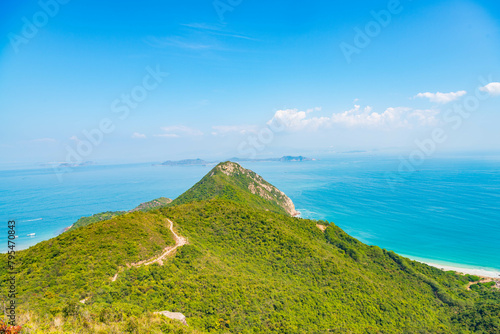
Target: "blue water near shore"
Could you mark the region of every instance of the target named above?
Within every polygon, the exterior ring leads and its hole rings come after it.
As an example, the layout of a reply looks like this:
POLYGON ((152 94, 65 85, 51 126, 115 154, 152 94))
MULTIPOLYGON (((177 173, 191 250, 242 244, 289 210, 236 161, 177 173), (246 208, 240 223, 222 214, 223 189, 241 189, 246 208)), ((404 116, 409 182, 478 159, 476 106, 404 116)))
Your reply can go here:
MULTIPOLYGON (((248 162, 241 165, 253 170, 289 195, 304 218, 325 219, 333 222, 347 232, 365 243, 382 247, 410 257, 459 266, 500 271, 500 159, 435 159, 427 161, 417 171, 398 173, 399 162, 397 158, 358 156, 345 156, 298 163, 264 162, 248 162)), ((203 177, 214 166, 180 167, 154 166, 150 164, 133 164, 127 165, 89 166, 75 168, 64 175, 61 183, 51 168, 0 171, 0 219, 6 223, 14 218, 17 223, 18 249, 26 248, 38 242, 54 237, 81 217, 104 211, 128 210, 141 203, 161 196, 175 198, 203 177), (28 237, 33 232, 36 236, 28 237)))

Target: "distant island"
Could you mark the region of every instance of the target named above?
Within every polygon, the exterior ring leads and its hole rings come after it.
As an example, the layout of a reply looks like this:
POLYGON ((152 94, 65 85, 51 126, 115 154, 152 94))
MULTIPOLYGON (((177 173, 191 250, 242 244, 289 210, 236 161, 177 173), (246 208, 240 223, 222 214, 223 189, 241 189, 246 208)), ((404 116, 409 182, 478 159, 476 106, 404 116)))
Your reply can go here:
MULTIPOLYGON (((238 162, 294 162, 315 161, 316 159, 305 157, 300 155, 298 156, 283 156, 279 158, 266 158, 258 159, 242 158, 234 157, 228 160, 238 162)), ((207 161, 202 159, 196 158, 198 159, 187 159, 174 161, 170 160, 164 162, 160 164, 156 164, 154 165, 169 166, 200 166, 215 165, 219 162, 215 161, 207 161)))
POLYGON ((241 162, 251 161, 254 162, 270 162, 272 161, 291 162, 313 161, 317 159, 314 159, 302 156, 284 156, 280 158, 273 158, 253 159, 239 158, 235 157, 231 158, 230 161, 241 162))
POLYGON ((311 161, 316 160, 307 157, 299 156, 282 156, 284 157, 280 158, 280 161, 289 162, 298 162, 307 161, 311 161))
POLYGON ((60 162, 42 163, 38 165, 42 167, 62 168, 74 168, 79 167, 92 166, 96 164, 94 161, 82 161, 84 162, 76 163, 67 163, 69 162, 59 163, 60 162))
POLYGON ((208 165, 213 163, 200 159, 186 159, 182 160, 174 161, 169 160, 162 163, 159 165, 168 166, 191 166, 189 165, 203 166, 208 165))

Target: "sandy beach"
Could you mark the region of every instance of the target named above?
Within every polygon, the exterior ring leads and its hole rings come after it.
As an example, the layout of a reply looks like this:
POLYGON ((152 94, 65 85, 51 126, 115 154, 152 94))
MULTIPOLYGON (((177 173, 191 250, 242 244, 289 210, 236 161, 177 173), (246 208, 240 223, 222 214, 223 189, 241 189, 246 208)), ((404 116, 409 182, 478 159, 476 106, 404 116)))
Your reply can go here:
POLYGON ((492 278, 496 280, 500 280, 500 271, 493 271, 482 269, 466 268, 456 267, 439 264, 432 263, 428 262, 422 262, 429 265, 440 269, 446 271, 453 271, 464 274, 469 274, 487 278, 492 278))

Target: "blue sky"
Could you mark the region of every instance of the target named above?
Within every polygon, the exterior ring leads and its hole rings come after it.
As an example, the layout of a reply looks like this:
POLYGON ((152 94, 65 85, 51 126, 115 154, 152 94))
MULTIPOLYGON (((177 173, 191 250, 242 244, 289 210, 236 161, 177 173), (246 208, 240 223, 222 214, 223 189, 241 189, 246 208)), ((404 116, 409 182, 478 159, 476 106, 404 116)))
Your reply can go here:
POLYGON ((322 155, 352 150, 376 150, 382 152, 412 152, 420 141, 433 140, 433 130, 442 130, 446 139, 436 144, 435 152, 460 151, 500 151, 500 6, 497 1, 372 1, 292 3, 288 1, 265 1, 253 0, 108 2, 68 0, 4 1, 0 6, 0 122, 1 126, 0 163, 32 163, 93 161, 104 162, 158 161, 193 157, 212 158, 271 156, 286 154, 322 155))

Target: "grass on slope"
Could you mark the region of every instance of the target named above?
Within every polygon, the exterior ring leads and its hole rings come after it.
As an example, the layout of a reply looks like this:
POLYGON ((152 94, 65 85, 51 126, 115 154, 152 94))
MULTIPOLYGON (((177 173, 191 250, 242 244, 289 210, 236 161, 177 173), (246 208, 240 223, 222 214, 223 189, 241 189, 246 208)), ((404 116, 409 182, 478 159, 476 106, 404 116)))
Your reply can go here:
POLYGON ((265 211, 226 200, 218 199, 164 208, 148 213, 135 212, 70 232, 21 252, 19 258, 23 259, 20 299, 22 310, 31 309, 42 320, 28 322, 33 326, 53 328, 60 317, 67 332, 95 333, 99 330, 109 333, 198 333, 491 333, 497 333, 500 294, 491 288, 479 286, 472 291, 465 290, 467 278, 414 262, 374 246, 364 245, 331 223, 323 234, 316 226, 318 222, 265 211), (125 269, 115 283, 108 280, 120 265, 149 257, 164 246, 153 247, 159 243, 173 243, 169 233, 162 233, 164 218, 172 219, 177 233, 188 238, 190 244, 183 246, 162 266, 156 265, 125 269), (180 312, 187 316, 188 328, 162 318, 154 320, 151 312, 164 310, 180 312), (84 297, 89 297, 84 306, 77 301, 84 297), (102 244, 115 246, 102 249, 102 244))
MULTIPOLYGON (((107 220, 117 216, 126 214, 127 211, 108 211, 100 213, 94 214, 91 216, 86 217, 82 217, 75 222, 68 230, 69 231, 92 224, 96 222, 107 220)), ((128 212, 143 211, 145 212, 165 206, 173 201, 172 200, 164 197, 162 197, 146 202, 142 203, 135 208, 129 211, 128 212)))
POLYGON ((136 305, 146 311, 165 310, 181 312, 187 316, 189 325, 204 332, 261 333, 439 333, 460 332, 452 320, 452 315, 471 303, 471 295, 465 289, 466 278, 407 261, 403 268, 399 257, 380 248, 367 246, 350 237, 334 225, 329 226, 324 234, 315 226, 317 222, 256 210, 227 201, 214 200, 162 209, 163 214, 175 222, 180 234, 188 237, 191 244, 180 248, 172 261, 162 267, 156 266, 137 268, 127 271, 121 279, 107 291, 93 297, 95 302, 103 302, 117 296, 120 302, 136 305), (449 300, 462 302, 455 304, 449 300), (435 291, 440 288, 441 295, 435 291))
POLYGON ((150 211, 154 209, 157 209, 166 205, 172 202, 172 200, 168 198, 162 197, 150 201, 142 203, 132 210, 131 209, 132 212, 137 211, 150 211))
MULTIPOLYGON (((140 212, 136 212, 115 217, 109 220, 94 223, 85 227, 64 233, 55 238, 40 243, 26 250, 17 252, 16 260, 18 273, 18 302, 21 308, 42 310, 49 313, 56 314, 61 311, 66 302, 71 301, 75 302, 91 295, 98 289, 106 285, 121 266, 148 258, 160 253, 166 246, 175 244, 167 222, 161 216, 140 212)), ((2 278, 6 277, 5 266, 0 266, 0 274, 2 278)))
POLYGON ((101 221, 108 220, 114 217, 125 214, 127 212, 125 211, 106 211, 108 212, 104 212, 91 215, 93 216, 83 217, 79 218, 67 231, 75 230, 75 229, 89 225, 93 223, 101 221))
MULTIPOLYGON (((265 210, 280 213, 287 214, 285 210, 275 201, 271 201, 250 192, 249 187, 251 183, 255 183, 252 179, 258 178, 257 174, 247 169, 248 174, 243 174, 238 171, 233 175, 225 175, 218 167, 225 163, 221 163, 213 169, 191 188, 182 194, 172 202, 169 206, 173 206, 212 199, 221 199, 230 200, 237 203, 246 205, 256 209, 265 210)), ((262 180, 262 183, 274 190, 269 193, 271 196, 278 195, 276 188, 264 180, 262 180)))

